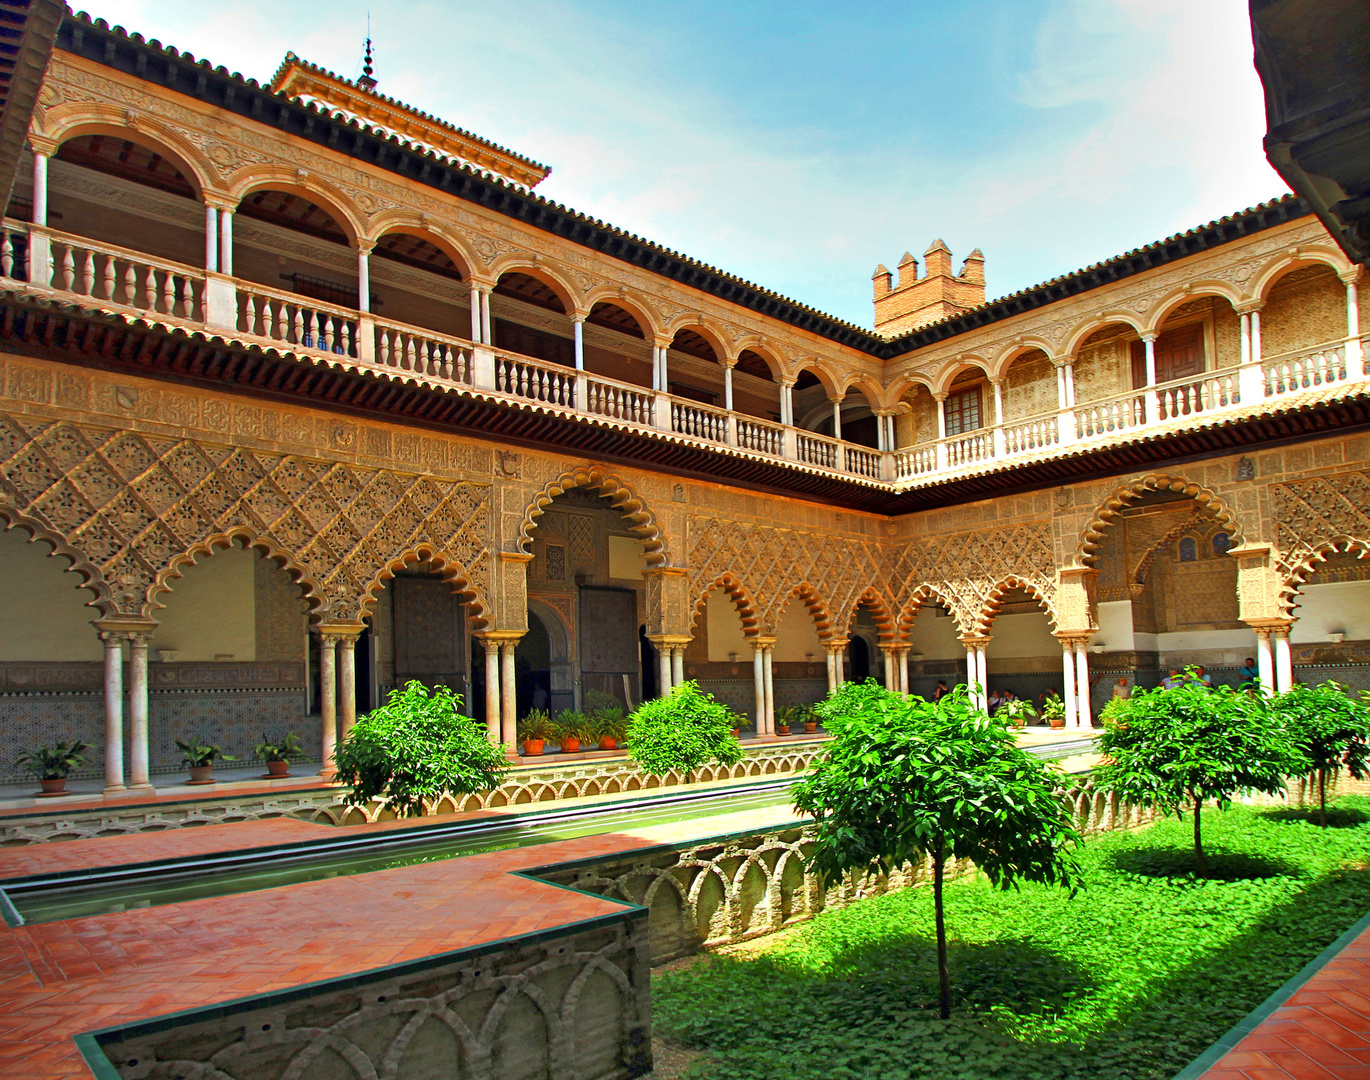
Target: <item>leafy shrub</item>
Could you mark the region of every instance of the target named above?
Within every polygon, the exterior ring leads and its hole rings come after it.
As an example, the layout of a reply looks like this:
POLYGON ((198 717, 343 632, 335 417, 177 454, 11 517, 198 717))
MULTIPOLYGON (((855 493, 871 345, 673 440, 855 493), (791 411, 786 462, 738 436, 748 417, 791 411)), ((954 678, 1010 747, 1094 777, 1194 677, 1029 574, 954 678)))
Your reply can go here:
POLYGON ((1335 774, 1345 767, 1356 780, 1365 777, 1370 759, 1370 710, 1363 701, 1352 698, 1345 688, 1333 682, 1312 686, 1297 684, 1275 698, 1271 711, 1289 726, 1300 749, 1318 777, 1320 822, 1326 828, 1326 785, 1329 774, 1335 774))
POLYGON ((731 710, 700 689, 695 681, 687 681, 674 688, 668 696, 646 702, 631 715, 626 738, 630 758, 648 775, 659 776, 675 771, 687 776, 709 760, 732 765, 742 758, 740 742, 732 733, 739 722, 731 710))
POLYGON ((493 789, 502 782, 508 766, 502 750, 486 741, 484 727, 461 714, 461 697, 445 686, 426 687, 415 680, 391 691, 386 704, 360 718, 335 752, 338 780, 353 786, 344 801, 355 806, 384 798, 399 816, 423 816, 425 802, 446 793, 468 793, 493 789))

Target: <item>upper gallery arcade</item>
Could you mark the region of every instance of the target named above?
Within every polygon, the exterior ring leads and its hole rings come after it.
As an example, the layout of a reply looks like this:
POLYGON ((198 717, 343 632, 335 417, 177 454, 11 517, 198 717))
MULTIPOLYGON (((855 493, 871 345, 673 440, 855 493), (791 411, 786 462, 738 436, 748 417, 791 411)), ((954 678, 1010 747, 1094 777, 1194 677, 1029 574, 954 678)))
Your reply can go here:
POLYGON ((942 242, 875 275, 876 332, 847 323, 538 196, 547 167, 291 56, 264 86, 78 15, 65 19, 29 130, 29 150, 0 237, 5 342, 0 477, 6 575, 26 576, 26 604, 47 645, 0 635, 0 674, 11 710, 36 732, 103 720, 109 780, 145 782, 198 685, 249 691, 283 718, 309 714, 320 750, 397 679, 415 675, 458 685, 498 739, 532 701, 570 707, 592 689, 636 700, 693 675, 746 713, 764 737, 776 711, 866 672, 921 692, 941 678, 1063 690, 1078 724, 1099 707, 1099 670, 1141 673, 1199 654, 1220 667, 1258 653, 1274 686, 1292 680, 1302 633, 1370 641, 1370 628, 1332 626, 1336 605, 1308 603, 1366 585, 1354 556, 1370 547, 1364 477, 1366 368, 1359 273, 1297 198, 1284 197, 1002 299, 986 301, 980 252, 956 265, 942 242), (61 681, 88 704, 40 698, 61 681))

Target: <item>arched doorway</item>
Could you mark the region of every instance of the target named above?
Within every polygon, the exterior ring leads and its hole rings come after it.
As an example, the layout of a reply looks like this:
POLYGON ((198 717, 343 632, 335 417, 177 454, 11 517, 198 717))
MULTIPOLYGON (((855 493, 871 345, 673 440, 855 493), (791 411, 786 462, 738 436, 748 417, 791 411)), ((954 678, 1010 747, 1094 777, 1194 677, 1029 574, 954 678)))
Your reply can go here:
POLYGON ((543 710, 553 714, 557 711, 553 701, 552 688, 552 651, 550 635, 542 618, 530 609, 527 615, 528 630, 519 641, 515 653, 516 697, 518 715, 523 716, 532 710, 543 710))
POLYGON ((987 697, 1011 692, 1017 700, 1031 701, 1038 709, 1048 694, 1061 695, 1063 682, 1062 649, 1059 640, 1053 636, 1053 627, 1045 605, 1038 596, 1026 588, 1016 586, 1007 589, 999 596, 989 629, 990 639, 986 649, 987 697))

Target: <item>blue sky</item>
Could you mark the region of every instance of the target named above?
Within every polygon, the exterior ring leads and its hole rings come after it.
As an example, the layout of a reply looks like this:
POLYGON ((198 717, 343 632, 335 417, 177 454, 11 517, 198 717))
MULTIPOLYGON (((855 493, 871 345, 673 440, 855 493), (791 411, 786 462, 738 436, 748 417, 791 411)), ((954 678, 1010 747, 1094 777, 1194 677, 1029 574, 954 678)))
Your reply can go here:
POLYGON ((321 23, 318 2, 301 0, 120 0, 90 5, 90 12, 258 79, 267 79, 287 49, 347 76, 358 75, 369 8, 381 90, 554 167, 539 193, 843 318, 869 326, 872 270, 943 237, 958 258, 981 247, 991 296, 1009 293, 1287 191, 1262 157, 1263 109, 1243 0, 913 0, 848 4, 630 0, 524 0, 517 5, 463 0, 394 3, 336 0, 321 23))

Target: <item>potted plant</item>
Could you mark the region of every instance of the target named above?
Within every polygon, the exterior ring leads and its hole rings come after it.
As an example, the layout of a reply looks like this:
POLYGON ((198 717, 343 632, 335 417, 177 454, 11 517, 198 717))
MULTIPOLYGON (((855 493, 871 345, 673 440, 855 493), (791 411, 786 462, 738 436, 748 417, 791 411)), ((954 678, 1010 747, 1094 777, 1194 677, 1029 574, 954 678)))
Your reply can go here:
POLYGON ((182 763, 188 767, 191 775, 190 784, 206 784, 215 782, 211 775, 213 764, 216 759, 227 760, 236 760, 236 756, 223 752, 218 745, 201 743, 201 736, 197 735, 188 741, 176 740, 176 744, 183 754, 182 763))
POLYGON ((40 780, 43 796, 64 795, 69 772, 88 763, 83 755, 91 746, 80 739, 69 742, 59 741, 50 747, 45 745, 19 755, 14 766, 27 769, 40 780))
POLYGON ((1024 728, 1036 715, 1035 710, 1030 702, 1022 699, 1017 699, 1006 703, 1000 710, 1000 714, 1008 720, 1010 725, 1017 728, 1024 728))
POLYGON ((554 737, 558 739, 562 751, 571 753, 580 751, 582 742, 589 742, 592 737, 588 718, 581 713, 568 709, 558 713, 553 725, 555 729, 554 737))
POLYGON ((546 710, 535 709, 529 711, 517 724, 517 736, 523 747, 522 752, 524 756, 542 755, 545 741, 555 735, 555 726, 546 710))
POLYGON ((301 762, 310 760, 301 745, 299 737, 295 732, 287 733, 282 742, 274 743, 269 741, 267 735, 263 732, 263 741, 254 747, 254 756, 266 762, 268 771, 267 776, 271 778, 285 777, 289 775, 289 767, 292 762, 301 762))
POLYGON ((805 734, 813 734, 817 733, 818 723, 818 717, 813 711, 811 707, 805 707, 800 710, 802 716, 805 734))
POLYGON ((622 709, 615 706, 604 708, 597 713, 594 719, 594 729, 596 739, 600 750, 616 750, 627 733, 627 719, 622 709))
POLYGON ((1041 717, 1046 722, 1054 729, 1063 729, 1065 725, 1065 708, 1064 703, 1060 697, 1054 694, 1049 694, 1044 701, 1041 717))
POLYGON ((776 735, 789 735, 791 725, 800 722, 800 718, 804 710, 799 707, 787 707, 776 711, 775 718, 776 735))

